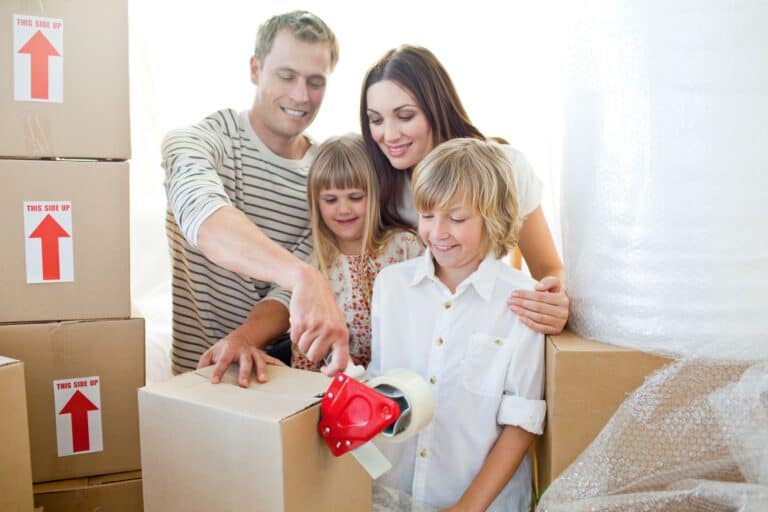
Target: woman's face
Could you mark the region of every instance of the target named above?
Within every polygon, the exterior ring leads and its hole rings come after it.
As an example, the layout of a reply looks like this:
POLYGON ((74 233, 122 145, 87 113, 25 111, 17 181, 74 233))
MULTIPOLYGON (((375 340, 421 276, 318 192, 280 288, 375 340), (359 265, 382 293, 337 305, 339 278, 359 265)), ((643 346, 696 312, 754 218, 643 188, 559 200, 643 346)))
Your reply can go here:
POLYGON ((367 91, 367 111, 369 126, 372 137, 389 160, 392 166, 399 170, 411 169, 423 159, 433 147, 432 131, 426 116, 410 93, 394 81, 384 80, 371 85, 367 91))

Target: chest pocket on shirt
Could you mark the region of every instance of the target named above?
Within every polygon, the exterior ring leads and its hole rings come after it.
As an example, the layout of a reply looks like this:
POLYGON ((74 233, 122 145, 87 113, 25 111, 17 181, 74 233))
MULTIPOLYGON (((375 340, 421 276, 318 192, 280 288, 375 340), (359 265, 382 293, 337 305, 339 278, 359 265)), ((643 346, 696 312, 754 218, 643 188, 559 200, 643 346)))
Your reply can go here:
POLYGON ((461 377, 464 387, 469 391, 476 394, 487 396, 497 396, 502 392, 508 363, 509 340, 481 333, 477 333, 472 335, 463 360, 461 364, 461 377))

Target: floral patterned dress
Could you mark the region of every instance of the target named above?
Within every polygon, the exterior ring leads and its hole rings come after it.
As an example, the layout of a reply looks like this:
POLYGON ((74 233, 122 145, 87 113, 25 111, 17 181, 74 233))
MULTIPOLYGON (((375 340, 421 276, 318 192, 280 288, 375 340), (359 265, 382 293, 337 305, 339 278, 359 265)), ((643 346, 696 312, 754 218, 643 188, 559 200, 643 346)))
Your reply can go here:
MULTIPOLYGON (((357 256, 339 255, 329 268, 328 276, 330 285, 339 306, 344 314, 350 337, 349 343, 351 360, 356 364, 367 367, 371 358, 370 296, 375 278, 381 269, 389 265, 407 260, 422 254, 425 249, 416 235, 406 231, 398 231, 390 239, 383 251, 375 258, 357 256)), ((312 363, 293 343, 291 365, 295 368, 318 371, 324 363, 312 363)))

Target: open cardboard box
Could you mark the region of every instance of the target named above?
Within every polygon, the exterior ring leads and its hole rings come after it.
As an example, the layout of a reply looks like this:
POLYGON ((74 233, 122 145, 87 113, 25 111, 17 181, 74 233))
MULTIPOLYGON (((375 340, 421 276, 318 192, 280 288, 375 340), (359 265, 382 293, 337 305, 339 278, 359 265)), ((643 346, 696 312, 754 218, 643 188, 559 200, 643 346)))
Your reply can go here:
POLYGON ((209 378, 212 368, 180 375, 163 383, 150 385, 139 390, 142 467, 144 478, 144 508, 148 512, 231 510, 243 511, 288 512, 362 512, 372 510, 372 485, 369 475, 350 454, 335 458, 317 433, 320 397, 331 381, 322 374, 275 366, 267 366, 269 382, 259 385, 253 376, 249 389, 236 385, 236 372, 232 367, 220 384, 212 385, 209 378))

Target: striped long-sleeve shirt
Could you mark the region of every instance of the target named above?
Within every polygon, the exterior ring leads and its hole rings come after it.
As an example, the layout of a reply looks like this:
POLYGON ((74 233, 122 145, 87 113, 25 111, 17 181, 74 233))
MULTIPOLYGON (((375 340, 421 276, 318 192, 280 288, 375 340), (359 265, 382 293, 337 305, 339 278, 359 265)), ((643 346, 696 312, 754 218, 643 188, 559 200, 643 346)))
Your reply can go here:
POLYGON ((245 213, 268 237, 302 260, 311 253, 311 239, 306 194, 307 175, 315 147, 311 147, 302 160, 287 160, 272 153, 253 132, 246 110, 239 113, 230 109, 216 112, 194 126, 175 130, 166 135, 162 147, 162 164, 166 171, 166 188, 168 203, 166 226, 173 266, 172 288, 173 304, 173 369, 175 373, 194 369, 204 351, 243 323, 255 304, 262 300, 276 300, 288 307, 289 293, 275 285, 230 272, 210 262, 197 248, 199 228, 203 221, 220 207, 230 205, 245 213))

